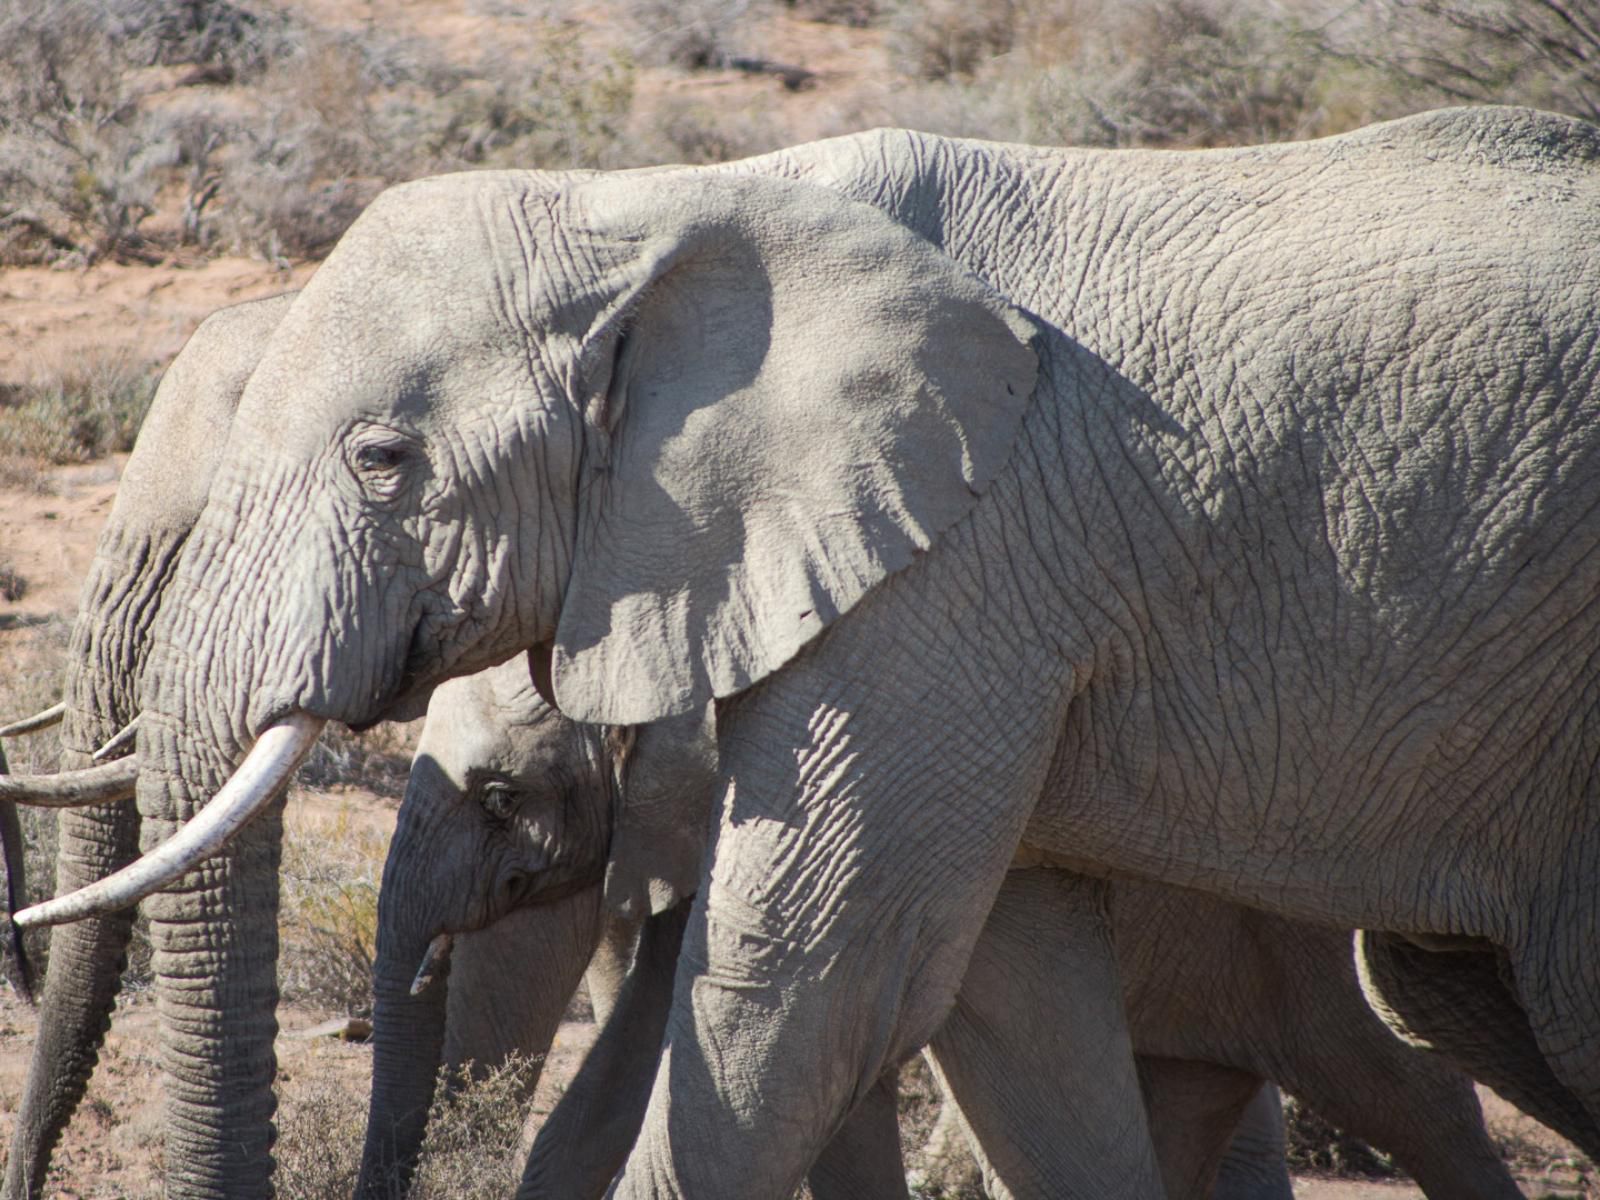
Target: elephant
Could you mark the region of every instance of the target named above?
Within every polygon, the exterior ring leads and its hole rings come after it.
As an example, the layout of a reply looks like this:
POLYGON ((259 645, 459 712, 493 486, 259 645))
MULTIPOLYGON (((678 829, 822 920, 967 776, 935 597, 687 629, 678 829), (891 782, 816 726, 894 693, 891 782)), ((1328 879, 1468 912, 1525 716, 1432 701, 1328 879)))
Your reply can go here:
MULTIPOLYGON (((62 704, 17 728, 31 732, 59 720, 63 767, 107 776, 110 784, 61 798, 26 787, 23 802, 59 803, 57 884, 71 889, 96 880, 138 858, 141 824, 136 806, 114 797, 132 797, 132 757, 94 768, 95 752, 113 742, 138 714, 137 685, 150 645, 151 624, 165 597, 175 562, 201 511, 244 384, 294 293, 225 307, 204 320, 165 372, 126 467, 83 588, 69 648, 62 704)), ((132 929, 132 912, 114 912, 59 929, 54 933, 44 987, 40 1024, 5 1171, 4 1197, 13 1200, 40 1196, 54 1147, 86 1090, 118 991, 132 929)), ((204 977, 209 938, 201 935, 179 956, 164 948, 155 960, 164 1024, 163 1066, 170 1076, 173 1131, 218 1123, 196 1113, 225 1108, 232 1081, 222 1054, 204 1069, 192 1053, 193 1045, 234 1031, 211 1027, 204 977)), ((221 893, 236 865, 270 857, 275 870, 279 815, 274 810, 251 829, 249 838, 206 870, 221 893)), ((245 918, 249 939, 276 949, 276 890, 250 888, 253 911, 245 918)), ((239 1115, 243 1125, 262 1126, 272 1110, 259 1104, 239 1115)), ((182 1141, 168 1149, 168 1162, 181 1173, 182 1141)), ((252 996, 275 997, 272 980, 252 996)), ((230 982, 219 968, 215 985, 225 992, 230 982)))
MULTIPOLYGON (((154 623, 136 733, 144 840, 161 849, 98 883, 17 914, 24 927, 112 911, 143 897, 164 946, 184 931, 205 865, 269 800, 323 726, 419 715, 436 685, 522 654, 558 709, 580 723, 636 727, 715 704, 721 793, 705 836, 655 848, 665 874, 678 848, 701 864, 648 1110, 613 1195, 787 1197, 853 1107, 946 1022, 983 924, 1019 850, 1090 876, 1152 879, 1301 919, 1398 935, 1432 954, 1494 950, 1548 1073, 1600 1146, 1600 1026, 1593 954, 1600 714, 1586 665, 1600 648, 1596 539, 1600 133, 1585 123, 1527 109, 1443 110, 1305 143, 1186 153, 1041 149, 880 130, 795 147, 745 163, 574 180, 530 172, 470 172, 391 187, 359 217, 281 319, 244 391, 205 505, 154 623)), ((998 1166, 1013 1194, 1151 1195, 1160 1187, 1131 1055, 1103 1062, 1093 1101, 1120 1096, 1121 1167, 1087 1182, 1074 1138, 1016 1147, 998 1166)), ((1109 943, 1085 920, 1080 968, 1106 1014, 1119 1008, 1109 943)), ((261 1195, 265 1174, 254 1165, 216 1189, 261 1195)))
MULTIPOLYGON (((6 727, 9 734, 33 733, 61 722, 65 765, 89 767, 93 752, 133 721, 135 684, 149 643, 149 624, 161 602, 177 552, 197 518, 244 384, 293 295, 288 293, 221 309, 201 324, 163 376, 103 532, 74 627, 63 702, 34 719, 6 727)), ((124 968, 132 916, 115 914, 65 927, 55 934, 37 1038, 5 1172, 5 1200, 38 1197, 42 1191, 52 1152, 88 1086, 124 968)), ((480 952, 470 934, 456 950, 456 972, 499 1000, 453 1016, 442 1059, 453 1074, 534 1045, 547 1045, 561 1010, 543 1025, 552 1004, 536 979, 514 990, 500 986, 499 960, 480 952)), ((50 795, 44 779, 18 785, 23 802, 60 804, 58 877, 69 887, 97 879, 137 857, 141 821, 133 804, 110 802, 79 809, 82 797, 50 795)), ((181 1134, 167 1150, 166 1163, 175 1191, 188 1169, 189 1156, 208 1149, 196 1130, 213 1130, 218 1141, 266 1131, 258 1112, 236 1116, 230 1101, 239 1086, 220 1072, 198 1075, 187 1071, 171 1115, 181 1134)), ((204 965, 180 976, 170 960, 157 965, 157 985, 178 994, 163 1035, 198 1047, 209 1041, 207 1004, 224 1005, 195 985, 206 977, 204 965)), ((520 940, 532 944, 559 916, 532 912, 512 917, 520 940)), ((242 885, 264 908, 275 938, 276 894, 262 872, 242 885)), ((218 931, 233 920, 226 907, 210 917, 218 931)), ((273 1078, 270 1056, 249 1075, 273 1078)), ((104 798, 117 793, 101 786, 85 795, 104 798)))
MULTIPOLYGON (((549 1010, 514 1048, 542 1055, 567 1000, 542 977, 575 980, 598 943, 613 962, 630 926, 619 917, 600 931, 605 889, 636 868, 630 858, 642 850, 614 820, 641 801, 671 825, 704 825, 714 801, 715 737, 700 716, 666 722, 631 744, 627 732, 578 727, 543 702, 520 658, 498 667, 441 685, 433 695, 385 867, 376 955, 373 1089, 360 1196, 402 1194, 420 1144, 443 1037, 460 1015, 506 1003, 475 975, 418 991, 412 980, 438 938, 472 936, 479 960, 499 963, 496 983, 518 996, 543 986, 549 1010), (568 942, 528 923, 555 894, 554 908, 582 902, 590 923, 558 920, 568 942)), ((1485 1131, 1471 1082, 1437 1056, 1406 1047, 1367 1007, 1351 955, 1351 933, 1282 919, 1161 885, 1126 882, 1112 886, 1111 923, 1133 1043, 1168 1198, 1291 1197, 1274 1079, 1395 1158, 1434 1198, 1521 1196, 1485 1131), (1249 1113, 1215 1192, 1211 1189, 1232 1133, 1249 1113)), ((956 1077, 964 1111, 988 1128, 1025 1127, 1029 1136, 1060 1136, 1053 1113, 1001 1112, 1013 1081, 1039 1071, 1074 1072, 1076 1063, 1051 1061, 1052 1027, 1072 1007, 1073 962, 1049 940, 1053 927, 1067 928, 1089 885, 1048 867, 1011 872, 979 939, 951 1018, 933 1043, 938 1071, 956 1077), (1055 926, 1038 915, 1054 905, 1068 915, 1055 926)), ((678 947, 669 941, 645 952, 598 1044, 535 1141, 520 1199, 598 1197, 637 1133, 671 996, 678 947)), ((908 1195, 893 1117, 886 1129, 866 1119, 808 1180, 816 1199, 908 1195)))

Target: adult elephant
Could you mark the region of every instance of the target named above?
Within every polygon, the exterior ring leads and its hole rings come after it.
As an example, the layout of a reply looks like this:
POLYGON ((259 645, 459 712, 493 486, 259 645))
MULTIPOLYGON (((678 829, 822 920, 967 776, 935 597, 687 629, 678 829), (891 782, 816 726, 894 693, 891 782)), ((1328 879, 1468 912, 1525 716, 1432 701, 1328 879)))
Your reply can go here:
MULTIPOLYGON (((165 373, 125 470, 84 585, 67 658, 60 722, 62 764, 73 776, 18 782, 14 799, 59 806, 57 881, 72 889, 102 878, 138 857, 141 823, 137 807, 114 797, 133 797, 132 757, 96 768, 93 755, 126 728, 138 714, 137 685, 150 649, 151 626, 167 595, 176 561, 201 511, 244 384, 293 297, 289 294, 221 309, 201 324, 165 373)), ((153 962, 163 1022, 162 1064, 169 1090, 167 1164, 173 1193, 182 1194, 191 1154, 212 1135, 228 1143, 264 1141, 270 1128, 275 985, 278 811, 275 807, 224 855, 206 866, 206 886, 191 891, 195 919, 161 936, 153 962), (255 972, 261 977, 242 985, 241 972, 255 972), (242 1092, 260 1093, 241 1105, 242 1092)), ((125 967, 133 913, 109 913, 57 930, 52 940, 39 1026, 5 1171, 4 1196, 9 1200, 40 1196, 53 1149, 87 1088, 125 967)))
MULTIPOLYGON (((138 857, 141 818, 132 798, 134 757, 96 767, 94 755, 135 719, 137 681, 149 649, 151 623, 164 600, 177 556, 197 520, 243 389, 293 294, 223 308, 201 324, 165 373, 124 473, 84 588, 70 644, 62 703, 5 731, 18 736, 61 724, 63 776, 0 782, 0 804, 29 803, 59 807, 57 882, 73 888, 98 880, 138 857)), ((271 1136, 278 854, 281 823, 276 809, 230 857, 209 864, 211 887, 190 894, 197 912, 181 931, 166 930, 165 949, 153 962, 163 1024, 162 1068, 168 1095, 164 1159, 171 1194, 217 1194, 232 1176, 265 1162, 271 1136)), ((53 937, 37 1035, 5 1169, 4 1198, 14 1200, 41 1196, 54 1147, 87 1090, 125 967, 133 913, 122 911, 64 927, 53 937)), ((561 1012, 552 1008, 541 978, 454 1017, 443 1053, 445 1065, 456 1069, 548 1041, 561 1012)), ((468 936, 457 955, 457 973, 491 991, 503 964, 468 936)), ((561 912, 514 917, 519 941, 561 937, 561 912)), ((550 986, 565 986, 556 971, 550 986)))
MULTIPOLYGON (((515 1007, 519 1016, 494 1021, 506 1043, 481 1049, 496 1061, 511 1049, 542 1056, 579 975, 597 945, 614 961, 622 919, 601 928, 602 892, 632 892, 631 874, 647 869, 665 829, 704 827, 715 793, 715 749, 708 725, 692 715, 637 734, 577 726, 547 706, 518 659, 435 690, 385 867, 376 952, 373 1088, 359 1197, 403 1195, 420 1146, 443 1043, 459 1021, 515 1007), (437 950, 455 937, 473 958, 435 987, 413 982, 437 972, 437 950), (574 904, 589 924, 566 918, 574 904)), ((1486 1134, 1470 1080, 1435 1056, 1407 1048, 1369 1010, 1355 975, 1349 931, 1306 925, 1158 885, 1123 883, 1113 888, 1111 928, 1166 1195, 1173 1200, 1292 1197, 1273 1079, 1390 1155, 1438 1200, 1521 1196, 1486 1134), (1246 1112, 1253 1118, 1227 1157, 1226 1186, 1212 1187, 1236 1126, 1246 1112)), ((1094 884, 1049 868, 1011 872, 981 934, 951 1018, 934 1038, 934 1058, 992 1151, 1025 1138, 1071 1138, 1040 1073, 1092 1083, 1101 1049, 1092 1007, 1086 1032, 1069 1028, 1081 984, 1072 933, 1100 898, 1094 884)), ((610 1022, 535 1141, 520 1200, 597 1200, 632 1144, 644 1110, 671 995, 681 921, 671 912, 649 935, 610 1022)), ((908 1196, 895 1123, 870 1110, 855 1115, 807 1181, 816 1200, 908 1196)), ((676 884, 658 880, 656 906, 665 908, 700 876, 695 869, 676 884)), ((1080 1108, 1081 1125, 1101 1129, 1119 1115, 1080 1108)))
MULTIPOLYGON (((267 799, 327 719, 358 725, 418 711, 435 684, 527 650, 565 713, 587 723, 646 723, 717 700, 721 767, 731 786, 715 817, 650 1108, 615 1195, 786 1196, 848 1110, 946 1018, 985 915, 1021 844, 1081 870, 1150 877, 1294 915, 1447 943, 1500 947, 1540 1055, 1593 1121, 1600 1108, 1600 1026, 1593 954, 1600 708, 1588 664, 1600 650, 1596 297, 1600 290, 1600 135, 1589 125, 1522 109, 1448 110, 1308 144, 1189 154, 1041 150, 877 131, 722 171, 688 169, 567 184, 516 172, 445 177, 392 189, 355 224, 281 323, 242 397, 233 436, 156 627, 139 727, 141 808, 182 816, 228 784, 153 860, 20 919, 31 924, 121 906, 213 854, 267 799)), ((1049 1194, 1072 1167, 1038 1145, 1008 1183, 1017 1195, 1049 1194)), ((185 897, 165 895, 151 915, 178 923, 185 897)), ((1116 1191, 1154 1190, 1136 1171, 1116 1191)))

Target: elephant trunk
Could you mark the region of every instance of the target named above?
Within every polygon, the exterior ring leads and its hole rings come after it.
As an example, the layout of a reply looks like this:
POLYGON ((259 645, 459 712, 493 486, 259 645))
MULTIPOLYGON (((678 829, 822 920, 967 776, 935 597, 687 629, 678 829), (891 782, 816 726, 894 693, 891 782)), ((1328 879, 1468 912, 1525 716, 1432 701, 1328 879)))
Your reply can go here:
MULTIPOLYGON (((148 915, 163 1039, 161 1059, 166 1086, 166 1194, 171 1197, 267 1197, 271 1195, 277 987, 278 914, 283 798, 281 786, 256 816, 219 852, 143 902, 148 915)), ((158 620, 141 691, 138 798, 145 855, 175 835, 230 780, 246 739, 242 714, 252 683, 215 649, 217 631, 238 617, 230 603, 207 593, 203 563, 194 568, 195 532, 158 620)))
POLYGON ((406 1194, 422 1145, 443 1051, 448 1000, 448 968, 437 970, 431 983, 412 992, 419 970, 441 925, 436 915, 426 912, 419 896, 404 893, 421 891, 416 882, 426 877, 421 863, 409 870, 395 859, 404 837, 398 830, 380 891, 377 951, 374 968, 374 1049, 371 1098, 361 1169, 356 1194, 359 1200, 386 1200, 406 1194))
MULTIPOLYGON (((271 1193, 277 985, 277 920, 283 804, 281 794, 220 853, 146 901, 162 1024, 162 1063, 166 1084, 166 1192, 171 1197, 268 1197, 271 1193)), ((147 712, 139 741, 145 766, 139 788, 144 852, 172 835, 227 779, 232 760, 215 745, 186 736, 190 726, 147 712), (164 764, 184 764, 183 772, 169 771, 164 764)))

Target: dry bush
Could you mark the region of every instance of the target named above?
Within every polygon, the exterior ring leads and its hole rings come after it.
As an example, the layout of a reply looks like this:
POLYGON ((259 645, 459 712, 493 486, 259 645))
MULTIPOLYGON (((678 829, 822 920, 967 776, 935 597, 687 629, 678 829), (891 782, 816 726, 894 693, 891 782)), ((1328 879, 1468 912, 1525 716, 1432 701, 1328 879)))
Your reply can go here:
POLYGON ((281 871, 279 983, 283 997, 340 1013, 368 1016, 372 1010, 372 968, 376 944, 379 885, 386 851, 386 838, 353 822, 345 811, 310 831, 289 826, 285 832, 281 871))
POLYGON ((355 1193, 367 1109, 362 1099, 334 1086, 299 1089, 291 1096, 280 1095, 275 1146, 274 1194, 280 1200, 346 1200, 355 1193))
POLYGON ((899 0, 891 6, 887 20, 889 52, 898 69, 915 77, 932 80, 971 75, 984 63, 1010 50, 1018 33, 1017 5, 1009 0, 991 4, 975 4, 961 0, 899 0))
MULTIPOLYGON (((1081 0, 1073 4, 1017 6, 984 12, 1002 26, 966 39, 960 69, 971 78, 902 93, 895 119, 935 132, 1052 144, 1194 147, 1274 141, 1329 131, 1324 99, 1333 62, 1299 20, 1248 0, 1145 0, 1124 6, 1105 0, 1081 0)), ((935 30, 929 27, 922 35, 931 48, 935 30)), ((916 71, 931 74, 925 62, 916 71)))
POLYGON ((107 257, 141 257, 145 249, 138 225, 153 212, 163 171, 176 160, 176 146, 160 136, 141 106, 129 72, 143 55, 138 37, 119 39, 104 7, 90 3, 62 5, 51 0, 15 0, 0 12, 0 265, 55 261, 69 254, 86 263, 107 257))
POLYGON ((723 162, 765 153, 785 145, 784 130, 775 115, 747 104, 732 110, 695 98, 668 94, 660 98, 647 118, 638 125, 632 148, 641 163, 701 164, 723 162))
POLYGON ((403 796, 417 739, 424 723, 420 720, 409 722, 384 722, 360 734, 352 733, 342 725, 329 725, 297 774, 297 783, 315 789, 325 789, 345 785, 359 786, 378 795, 397 800, 403 796))
POLYGON ((293 19, 277 8, 213 0, 101 0, 64 6, 51 0, 16 0, 0 19, 0 264, 159 258, 179 245, 263 253, 274 260, 323 255, 380 189, 394 182, 463 167, 509 165, 557 168, 617 165, 622 124, 633 101, 628 61, 593 49, 577 23, 532 18, 518 56, 490 50, 474 65, 449 64, 431 45, 375 32, 334 32, 293 19), (175 63, 194 67, 177 84, 247 84, 241 87, 174 92, 172 76, 147 68, 175 63), (176 223, 148 221, 174 192, 183 199, 176 223))
MULTIPOLYGON (((441 1077, 411 1192, 412 1200, 496 1200, 514 1191, 522 1167, 519 1140, 527 1105, 523 1098, 532 1066, 529 1060, 515 1057, 480 1080, 441 1077)), ((355 1191, 367 1106, 362 1099, 331 1087, 286 1097, 279 1111, 275 1191, 280 1200, 346 1200, 355 1191)))
POLYGON ((821 23, 837 24, 860 28, 870 27, 882 16, 883 4, 878 0, 785 0, 786 7, 797 17, 821 23))
POLYGON ((10 562, 0 561, 0 597, 7 602, 14 603, 22 599, 27 591, 28 584, 26 579, 10 562))
POLYGON ((86 462, 131 448, 154 394, 160 373, 151 365, 117 353, 81 357, 54 372, 40 374, 33 382, 8 389, 7 403, 0 407, 0 458, 42 461, 57 465, 86 462))
POLYGON ((1287 1159, 1291 1170, 1329 1173, 1341 1176, 1369 1178, 1392 1178, 1400 1173, 1392 1160, 1363 1141, 1338 1129, 1315 1113, 1293 1096, 1284 1095, 1283 1104, 1287 1141, 1287 1159))
POLYGON ((522 1170, 521 1136, 532 1092, 532 1080, 537 1068, 536 1061, 516 1054, 475 1082, 468 1063, 454 1077, 442 1071, 411 1195, 418 1200, 491 1200, 514 1192, 522 1170))
POLYGON ((295 23, 286 11, 260 5, 237 4, 227 0, 103 0, 117 37, 136 42, 151 65, 189 65, 198 69, 185 82, 230 83, 257 73, 281 55, 295 36, 295 23))
POLYGON ((623 16, 637 31, 632 45, 634 53, 640 62, 691 69, 720 66, 730 56, 741 51, 740 43, 750 32, 752 0, 621 0, 619 7, 623 16))
POLYGON ((215 213, 201 221, 195 240, 258 250, 272 257, 317 257, 325 253, 372 198, 390 183, 446 171, 482 166, 561 168, 613 165, 622 121, 632 104, 632 78, 626 61, 589 52, 574 25, 547 21, 534 28, 534 52, 516 58, 491 51, 469 69, 445 64, 423 46, 398 39, 310 31, 263 74, 252 90, 252 115, 230 122, 196 111, 186 119, 180 141, 191 150, 193 176, 214 183, 215 213))
POLYGON ((1349 7, 1322 30, 1327 52, 1384 74, 1396 88, 1410 87, 1424 103, 1524 103, 1600 122, 1600 0, 1384 0, 1376 4, 1349 7))

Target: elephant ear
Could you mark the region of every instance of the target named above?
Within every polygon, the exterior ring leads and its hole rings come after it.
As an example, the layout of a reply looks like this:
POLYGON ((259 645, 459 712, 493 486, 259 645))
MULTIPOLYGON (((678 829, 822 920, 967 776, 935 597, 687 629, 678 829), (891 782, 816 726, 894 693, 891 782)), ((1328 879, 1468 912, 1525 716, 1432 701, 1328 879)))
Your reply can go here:
POLYGON ((710 814, 720 784, 713 707, 708 705, 703 711, 669 718, 655 724, 621 731, 609 738, 617 780, 613 833, 604 884, 604 901, 614 912, 633 921, 660 914, 698 890, 710 814))
POLYGON ((1009 458, 1037 373, 1032 322, 946 254, 876 210, 816 186, 770 179, 713 177, 688 171, 588 184, 570 191, 551 215, 562 248, 557 293, 580 270, 594 284, 584 315, 557 312, 555 323, 580 341, 574 387, 586 391, 592 459, 580 486, 577 551, 553 646, 553 689, 563 711, 584 723, 641 724, 740 692, 780 667, 881 580, 905 566, 970 509, 1009 458))

